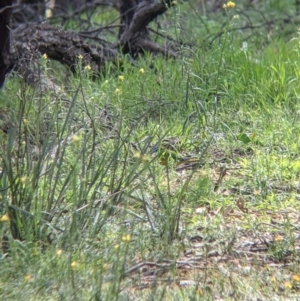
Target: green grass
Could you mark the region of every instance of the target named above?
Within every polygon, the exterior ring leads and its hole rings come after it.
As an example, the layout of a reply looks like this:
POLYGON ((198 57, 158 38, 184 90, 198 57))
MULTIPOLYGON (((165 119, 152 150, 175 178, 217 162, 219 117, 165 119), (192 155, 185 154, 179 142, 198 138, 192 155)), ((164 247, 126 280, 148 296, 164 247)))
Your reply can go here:
MULTIPOLYGON (((237 5, 236 10, 205 15, 184 3, 159 20, 166 26, 168 35, 192 44, 182 46, 176 61, 147 55, 134 62, 124 56, 122 66, 107 66, 107 73, 94 82, 89 70, 78 61, 78 75, 71 75, 62 67, 41 58, 41 69, 62 87, 57 94, 27 87, 20 79, 9 78, 5 88, 0 92, 1 128, 8 124, 8 133, 0 132, 0 239, 2 243, 0 283, 0 296, 6 300, 218 300, 296 300, 300 290, 299 259, 299 227, 298 223, 300 159, 299 148, 299 36, 293 25, 275 33, 261 26, 249 35, 249 30, 230 31, 237 25, 244 26, 244 11, 257 25, 263 17, 250 8, 237 5), (231 19, 239 13, 240 19, 231 19), (223 30, 222 36, 213 40, 223 30), (4 221, 7 214, 11 220, 4 221)), ((262 9, 266 16, 281 18, 282 7, 275 1, 264 1, 262 9)), ((288 14, 294 7, 284 6, 288 14)))

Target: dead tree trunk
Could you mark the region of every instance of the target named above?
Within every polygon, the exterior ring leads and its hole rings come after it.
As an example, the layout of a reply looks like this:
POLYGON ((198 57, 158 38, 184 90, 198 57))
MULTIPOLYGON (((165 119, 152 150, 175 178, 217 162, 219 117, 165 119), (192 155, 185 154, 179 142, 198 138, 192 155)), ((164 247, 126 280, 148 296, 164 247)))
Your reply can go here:
POLYGON ((175 54, 171 51, 150 41, 149 33, 147 27, 154 19, 168 10, 173 4, 170 0, 158 2, 154 0, 119 0, 119 8, 121 19, 121 27, 119 33, 119 39, 117 46, 124 53, 128 53, 134 56, 144 51, 148 51, 157 54, 162 54, 165 56, 175 57, 175 54))
MULTIPOLYGON (((15 42, 13 46, 14 56, 18 61, 15 68, 23 77, 27 83, 34 86, 38 83, 43 85, 48 82, 40 72, 39 63, 39 59, 42 55, 46 55, 50 59, 58 61, 74 73, 78 70, 77 66, 80 57, 83 68, 88 65, 95 76, 104 72, 105 62, 117 60, 117 51, 101 47, 91 47, 79 36, 77 32, 64 30, 55 28, 46 23, 39 25, 25 24, 18 27, 13 32, 15 42)), ((48 87, 39 87, 43 89, 48 89, 48 87)), ((51 82, 50 86, 54 86, 51 82)))
POLYGON ((2 0, 0 3, 0 88, 3 86, 5 79, 6 74, 10 66, 9 62, 10 42, 10 32, 9 27, 10 19, 12 11, 12 0, 2 0))
MULTIPOLYGON (((129 54, 133 57, 146 51, 168 57, 176 57, 176 54, 165 46, 158 45, 151 40, 148 28, 149 23, 169 9, 175 3, 168 0, 159 2, 154 0, 114 0, 108 4, 107 0, 97 1, 103 5, 109 5, 119 10, 120 16, 120 28, 116 36, 117 41, 113 44, 105 41, 101 38, 101 33, 104 29, 86 31, 80 32, 70 31, 66 31, 61 28, 54 28, 50 24, 43 22, 44 16, 38 12, 39 5, 45 1, 40 0, 21 0, 13 12, 14 31, 12 31, 14 43, 12 48, 13 52, 8 61, 16 63, 16 70, 22 73, 29 84, 34 84, 40 80, 40 74, 33 70, 38 68, 33 67, 41 55, 46 54, 48 58, 56 60, 69 67, 71 71, 76 72, 76 66, 78 61, 78 57, 82 57, 84 66, 90 66, 95 75, 104 72, 105 62, 119 60, 118 53, 129 54), (24 12, 29 12, 24 19, 24 12), (30 23, 26 21, 29 17, 30 23), (19 23, 18 20, 24 20, 19 23), (94 33, 98 32, 99 36, 94 33), (92 40, 93 46, 90 45, 92 40), (32 11, 36 12, 32 15, 32 11)), ((4 60, 4 55, 8 56, 9 43, 8 39, 2 50, 2 69, 1 78, 3 82, 8 65, 4 60)), ((7 27, 8 20, 12 10, 6 9, 1 25, 4 33, 0 35, 9 37, 9 31, 7 27)), ((91 3, 87 0, 76 0, 76 4, 85 3, 78 12, 83 13, 86 5, 86 10, 90 10, 92 5, 96 5, 96 2, 91 3)), ((13 0, 5 0, 5 2, 11 3, 13 0)))

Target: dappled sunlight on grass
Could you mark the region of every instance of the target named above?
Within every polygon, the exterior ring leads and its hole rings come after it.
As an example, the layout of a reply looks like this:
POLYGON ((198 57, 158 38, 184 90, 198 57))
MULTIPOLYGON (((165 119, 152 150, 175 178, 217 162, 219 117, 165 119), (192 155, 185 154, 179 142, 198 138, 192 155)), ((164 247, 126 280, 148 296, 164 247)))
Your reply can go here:
MULTIPOLYGON (((89 65, 83 66, 83 58, 78 57, 77 74, 71 75, 63 68, 55 68, 46 56, 41 59, 40 68, 62 88, 56 93, 38 91, 18 80, 8 79, 7 86, 0 93, 0 231, 2 243, 0 289, 6 300, 58 300, 151 300, 223 300, 233 298, 240 300, 293 300, 300 292, 299 258, 300 246, 298 222, 300 181, 299 106, 300 84, 299 37, 296 29, 290 42, 275 38, 270 28, 255 28, 249 37, 250 29, 231 30, 246 23, 241 3, 230 1, 214 13, 203 14, 209 3, 180 4, 159 21, 171 27, 169 41, 186 38, 176 60, 149 55, 134 59, 124 56, 119 66, 108 62, 107 73, 95 79, 89 65)), ((275 1, 260 3, 272 16, 283 7, 275 1)), ((115 14, 109 11, 96 18, 95 22, 108 21, 115 14)), ((247 7, 250 16, 255 16, 255 9, 247 7)), ((261 22, 261 14, 255 20, 261 22)))

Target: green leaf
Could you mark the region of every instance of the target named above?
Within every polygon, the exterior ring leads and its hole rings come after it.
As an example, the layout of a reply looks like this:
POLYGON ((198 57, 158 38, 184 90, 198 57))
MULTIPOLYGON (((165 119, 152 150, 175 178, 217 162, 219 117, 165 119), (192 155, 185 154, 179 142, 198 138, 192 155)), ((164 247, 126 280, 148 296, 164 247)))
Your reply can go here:
POLYGON ((247 144, 251 142, 251 140, 247 134, 243 133, 241 135, 240 133, 237 137, 237 139, 241 141, 245 144, 247 144))

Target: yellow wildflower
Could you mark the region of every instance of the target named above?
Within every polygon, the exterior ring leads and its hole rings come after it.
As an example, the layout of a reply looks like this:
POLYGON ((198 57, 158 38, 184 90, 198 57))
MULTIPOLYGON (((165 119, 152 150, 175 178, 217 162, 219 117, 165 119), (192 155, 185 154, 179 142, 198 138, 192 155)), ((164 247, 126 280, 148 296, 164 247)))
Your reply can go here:
POLYGON ((224 3, 222 7, 224 8, 222 9, 233 8, 235 7, 235 2, 229 1, 225 4, 224 3))
POLYGON ((30 281, 32 279, 32 275, 29 274, 25 276, 25 279, 26 281, 30 281))
POLYGON ((103 263, 103 265, 102 266, 104 270, 107 270, 109 266, 107 263, 103 263))
POLYGON ((52 17, 53 13, 52 14, 52 9, 47 8, 45 12, 45 16, 47 20, 48 19, 52 17))
POLYGON ((144 68, 140 68, 139 72, 143 74, 144 72, 145 74, 145 72, 144 68))
POLYGON ((71 139, 73 140, 71 141, 76 143, 81 141, 81 137, 77 135, 73 135, 71 139))
POLYGON ((288 289, 291 289, 292 288, 292 284, 288 281, 284 282, 284 287, 288 289))
POLYGON ((119 78, 119 80, 123 81, 124 80, 124 76, 120 75, 122 76, 117 77, 119 78))
POLYGON ((78 57, 79 60, 82 60, 83 58, 84 57, 80 54, 78 57))
POLYGON ((8 214, 6 214, 0 217, 0 222, 5 222, 9 221, 9 217, 8 214))
POLYGON ((300 276, 296 274, 295 274, 291 276, 293 277, 292 278, 294 282, 300 282, 300 276))
POLYGON ((230 8, 234 8, 235 6, 235 2, 230 1, 228 2, 227 3, 227 7, 230 8))
POLYGON ((56 256, 61 256, 63 252, 60 248, 59 250, 57 250, 56 254, 58 255, 56 256))
POLYGON ((122 240, 126 242, 129 242, 131 239, 131 235, 129 234, 127 235, 122 237, 122 240))
POLYGON ((75 268, 79 267, 79 263, 77 261, 73 261, 71 264, 71 267, 74 268, 75 268))
POLYGON ((118 95, 121 94, 121 90, 118 88, 116 88, 115 93, 116 94, 118 95))
POLYGON ((27 176, 24 176, 20 177, 20 182, 24 184, 24 182, 25 184, 27 180, 27 176))
POLYGON ((277 234, 274 239, 276 241, 278 242, 283 240, 281 239, 283 239, 281 235, 277 234))
POLYGON ((88 64, 89 65, 85 66, 85 69, 89 71, 90 69, 91 71, 91 66, 88 64))
POLYGON ((135 152, 133 157, 136 159, 141 159, 142 158, 142 154, 139 152, 135 152))
POLYGON ((141 159, 142 159, 143 162, 148 162, 149 161, 149 157, 147 155, 143 155, 141 159))
POLYGON ((118 249, 119 247, 118 243, 117 245, 114 246, 114 249, 118 249))
POLYGON ((149 161, 149 157, 146 155, 144 155, 139 152, 135 152, 133 155, 134 158, 137 159, 138 159, 144 162, 148 162, 149 161))
POLYGON ((46 53, 44 54, 43 54, 42 58, 46 60, 48 57, 46 53))

